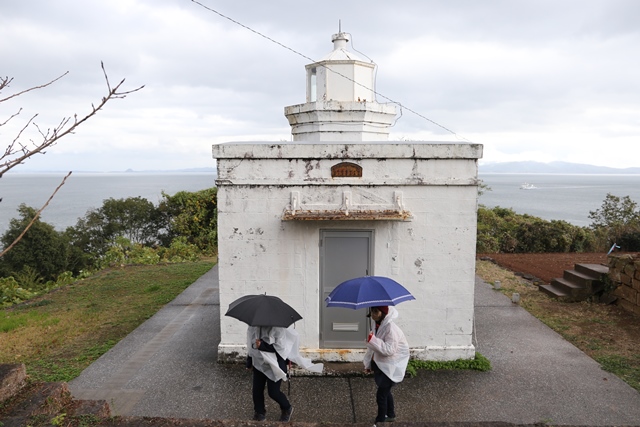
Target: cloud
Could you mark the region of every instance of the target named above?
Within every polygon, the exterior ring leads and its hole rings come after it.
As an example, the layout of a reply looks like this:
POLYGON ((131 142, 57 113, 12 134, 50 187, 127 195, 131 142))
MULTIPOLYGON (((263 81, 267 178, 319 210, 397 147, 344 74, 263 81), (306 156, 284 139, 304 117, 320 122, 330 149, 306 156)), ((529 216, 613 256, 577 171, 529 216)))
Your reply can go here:
MULTIPOLYGON (((107 91, 100 64, 103 60, 112 85, 124 78, 126 90, 145 85, 144 89, 123 99, 110 101, 101 112, 41 158, 30 161, 23 168, 69 170, 89 166, 96 170, 165 169, 175 165, 214 166, 210 153, 212 143, 237 140, 290 140, 290 130, 282 109, 305 101, 305 65, 331 51, 331 36, 340 26, 352 35, 352 47, 377 63, 378 102, 397 101, 405 107, 391 132, 391 139, 471 141, 484 144, 484 161, 529 160, 547 161, 562 160, 617 167, 639 166, 640 58, 634 54, 640 44, 640 31, 635 18, 640 15, 640 3, 632 0, 537 0, 441 1, 408 0, 398 4, 385 1, 351 2, 328 0, 314 9, 289 0, 230 2, 200 1, 219 15, 189 0, 113 0, 101 2, 26 0, 4 4, 0 19, 0 75, 15 77, 10 89, 14 91, 40 84, 69 71, 69 75, 53 86, 25 95, 0 108, 0 119, 23 107, 22 120, 37 112, 40 126, 52 127, 63 117, 85 114, 107 91)), ((16 128, 3 127, 3 138, 16 128)))

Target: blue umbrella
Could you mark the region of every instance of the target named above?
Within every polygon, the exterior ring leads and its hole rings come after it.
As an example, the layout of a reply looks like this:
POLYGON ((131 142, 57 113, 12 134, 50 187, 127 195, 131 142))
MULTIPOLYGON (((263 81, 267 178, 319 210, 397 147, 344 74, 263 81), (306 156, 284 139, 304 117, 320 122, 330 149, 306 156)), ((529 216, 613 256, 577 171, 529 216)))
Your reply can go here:
POLYGON ((408 300, 416 300, 409 291, 400 284, 392 279, 381 276, 365 276, 348 280, 338 285, 329 295, 325 300, 328 307, 339 307, 355 309, 377 306, 382 306, 395 305, 408 300))

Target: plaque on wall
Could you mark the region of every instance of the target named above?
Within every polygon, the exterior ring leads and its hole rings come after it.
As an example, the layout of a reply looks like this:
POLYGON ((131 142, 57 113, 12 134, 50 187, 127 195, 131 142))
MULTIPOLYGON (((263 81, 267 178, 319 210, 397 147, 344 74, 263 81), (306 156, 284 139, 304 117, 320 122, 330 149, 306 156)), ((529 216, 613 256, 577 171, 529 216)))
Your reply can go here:
POLYGON ((362 177, 362 167, 356 164, 348 162, 342 162, 331 167, 331 174, 332 178, 347 177, 362 177))

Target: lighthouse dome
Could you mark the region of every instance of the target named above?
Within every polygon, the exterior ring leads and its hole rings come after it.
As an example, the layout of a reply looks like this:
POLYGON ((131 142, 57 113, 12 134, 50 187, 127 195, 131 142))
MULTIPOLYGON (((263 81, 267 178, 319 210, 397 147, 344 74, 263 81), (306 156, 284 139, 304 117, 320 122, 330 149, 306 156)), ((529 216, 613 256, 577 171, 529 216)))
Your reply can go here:
POLYGON ((347 49, 348 43, 350 39, 350 34, 342 32, 332 35, 332 41, 334 45, 334 49, 322 58, 319 62, 328 61, 352 61, 371 62, 371 61, 347 49))

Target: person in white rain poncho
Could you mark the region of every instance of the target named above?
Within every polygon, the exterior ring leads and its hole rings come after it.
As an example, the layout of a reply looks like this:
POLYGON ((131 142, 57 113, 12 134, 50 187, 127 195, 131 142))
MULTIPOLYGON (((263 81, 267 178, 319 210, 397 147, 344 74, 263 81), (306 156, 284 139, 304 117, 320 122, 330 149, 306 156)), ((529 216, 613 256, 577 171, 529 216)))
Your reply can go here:
POLYGON ((376 399, 378 410, 375 422, 379 423, 395 420, 396 416, 393 397, 391 393, 391 387, 403 380, 409 359, 409 345, 402 330, 392 321, 399 316, 397 310, 391 306, 372 307, 370 315, 375 323, 375 327, 370 333, 366 344, 367 350, 363 360, 366 373, 374 371, 374 377, 377 387, 376 399))
POLYGON ((281 413, 280 421, 289 422, 293 409, 286 396, 280 389, 283 380, 287 381, 287 364, 289 360, 302 368, 316 372, 322 372, 323 364, 314 364, 308 359, 302 357, 299 353, 299 336, 295 330, 281 327, 271 327, 249 326, 247 333, 247 368, 253 370, 253 379, 252 392, 254 407, 254 420, 261 421, 266 420, 266 411, 264 397, 264 389, 267 385, 268 395, 280 405, 281 413))

